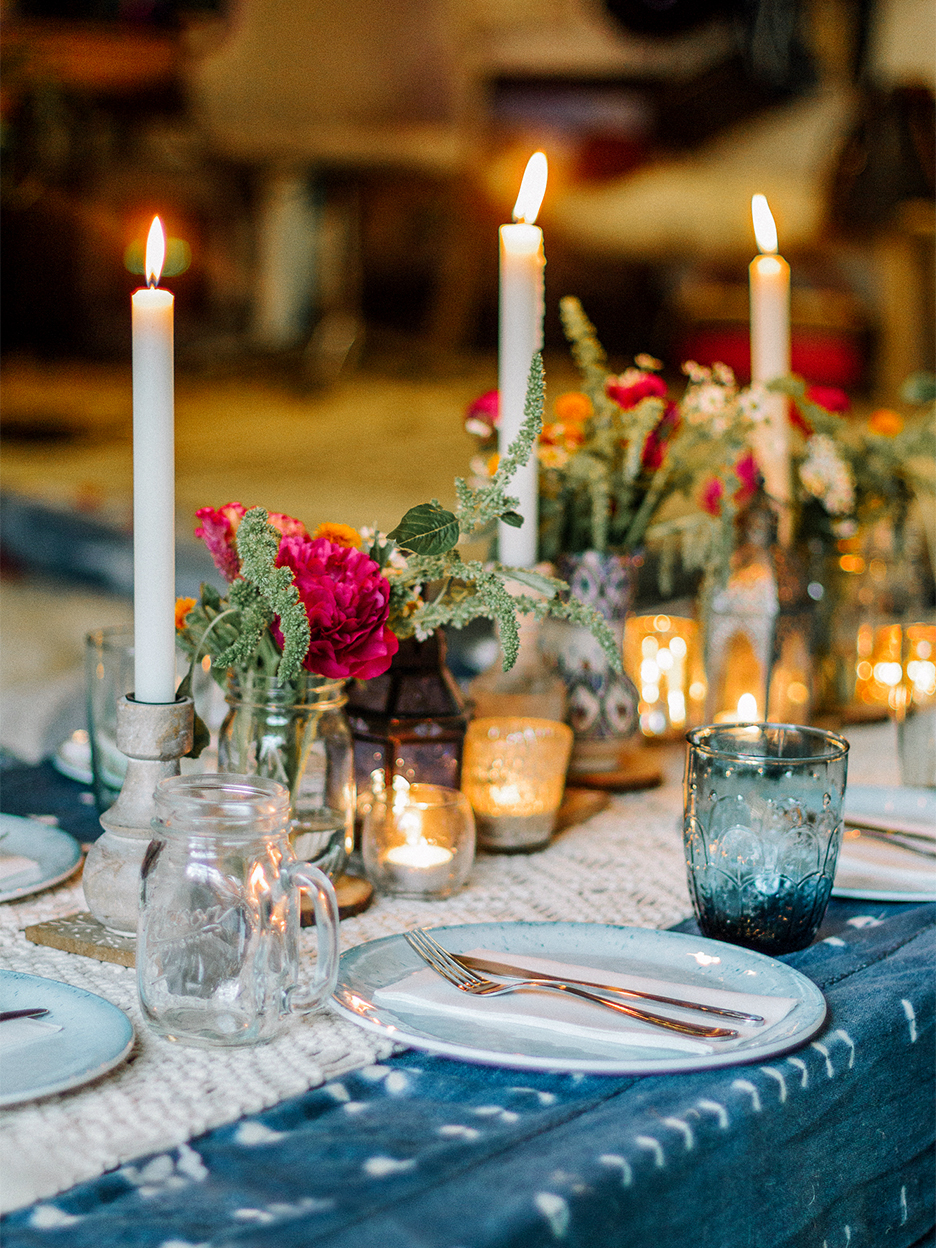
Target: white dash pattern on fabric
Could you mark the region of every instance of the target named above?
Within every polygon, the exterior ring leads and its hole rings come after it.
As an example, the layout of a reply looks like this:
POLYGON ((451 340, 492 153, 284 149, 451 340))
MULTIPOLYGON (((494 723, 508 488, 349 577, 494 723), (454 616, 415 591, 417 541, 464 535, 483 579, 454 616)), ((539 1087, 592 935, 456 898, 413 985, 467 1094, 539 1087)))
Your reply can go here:
POLYGON ((550 1192, 540 1192, 535 1195, 534 1204, 539 1211, 546 1219, 554 1236, 561 1239, 565 1237, 570 1221, 570 1213, 567 1201, 560 1195, 550 1192))
POLYGON ((638 1135, 635 1139, 636 1144, 640 1147, 651 1151, 654 1155, 655 1164, 657 1168, 665 1168, 665 1157, 663 1149, 659 1141, 653 1137, 638 1135))
POLYGON ((907 999, 901 999, 901 1004, 904 1010, 909 1026, 910 1043, 916 1043, 917 1037, 916 1017, 914 1008, 911 1002, 907 999))
POLYGON ((763 1073, 771 1077, 777 1081, 779 1086, 779 1103, 784 1104, 787 1098, 787 1090, 786 1079, 780 1071, 773 1067, 768 1066, 764 1066, 760 1068, 763 1073))
POLYGON ((701 1099, 696 1103, 701 1109, 715 1114, 718 1119, 718 1124, 721 1129, 726 1129, 729 1124, 729 1117, 726 1108, 718 1102, 706 1099, 701 1099))
POLYGON ((682 1134, 685 1142, 685 1147, 687 1152, 692 1150, 695 1144, 694 1135, 692 1130, 688 1123, 681 1119, 674 1117, 663 1117, 662 1124, 670 1127, 682 1134))
POLYGON ((624 1157, 614 1154, 602 1154, 597 1159, 600 1164, 610 1167, 619 1168, 622 1174, 622 1186, 628 1187, 632 1185, 633 1179, 633 1174, 629 1163, 624 1157))
POLYGON ((738 1079, 733 1081, 731 1086, 750 1095, 753 1112, 761 1112, 762 1106, 758 1090, 754 1084, 748 1080, 738 1079))

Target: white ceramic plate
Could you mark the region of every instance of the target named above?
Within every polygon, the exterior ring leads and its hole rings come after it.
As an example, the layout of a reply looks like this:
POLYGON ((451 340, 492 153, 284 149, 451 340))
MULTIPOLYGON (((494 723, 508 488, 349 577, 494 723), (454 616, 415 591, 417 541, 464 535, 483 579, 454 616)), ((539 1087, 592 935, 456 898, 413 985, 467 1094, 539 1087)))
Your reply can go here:
POLYGON ((508 922, 470 924, 432 929, 437 938, 455 954, 479 947, 519 956, 532 955, 604 970, 623 970, 680 983, 697 983, 725 989, 795 998, 796 1004, 781 1021, 763 1030, 753 1039, 731 1042, 734 1047, 702 1055, 625 1045, 584 1047, 569 1040, 514 1035, 510 1029, 448 1018, 437 1013, 397 1013, 374 1004, 374 993, 425 965, 400 934, 365 943, 343 953, 333 1005, 338 1011, 364 1027, 411 1046, 476 1063, 522 1069, 587 1072, 621 1075, 686 1071, 762 1060, 800 1046, 821 1027, 827 1010, 821 991, 801 973, 765 955, 707 938, 657 930, 582 923, 508 922))
POLYGON ((26 859, 34 865, 24 865, 23 869, 15 874, 5 875, 0 882, 0 902, 11 901, 37 892, 61 882, 74 873, 81 862, 81 848, 75 838, 60 829, 35 820, 0 813, 0 857, 13 857, 26 859))
MULTIPOLYGON (((908 902, 936 900, 936 861, 916 855, 895 845, 883 845, 876 839, 845 840, 840 851, 833 892, 836 897, 877 901, 908 902)), ((922 832, 932 832, 936 849, 936 791, 921 788, 873 786, 848 784, 845 796, 845 821, 860 821, 863 816, 897 820, 922 832)))
POLYGON ((61 744, 51 756, 52 765, 61 774, 82 784, 90 786, 93 782, 93 775, 91 763, 91 749, 87 731, 80 728, 61 744))
POLYGON ((126 1059, 133 1045, 134 1033, 130 1019, 118 1008, 99 996, 65 983, 9 970, 0 970, 0 1011, 40 1006, 50 1010, 40 1021, 59 1030, 33 1028, 35 1040, 4 1050, 4 1029, 17 1027, 17 1022, 0 1022, 0 1106, 9 1106, 73 1089, 101 1076, 126 1059))

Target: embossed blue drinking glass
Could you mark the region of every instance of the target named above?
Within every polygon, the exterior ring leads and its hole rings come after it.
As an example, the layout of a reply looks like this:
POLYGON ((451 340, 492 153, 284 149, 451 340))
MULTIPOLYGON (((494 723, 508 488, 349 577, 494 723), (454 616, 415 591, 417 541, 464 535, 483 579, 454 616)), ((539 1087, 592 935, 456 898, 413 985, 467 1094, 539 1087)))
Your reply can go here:
POLYGON ((825 913, 832 887, 842 832, 842 806, 846 782, 848 742, 836 734, 816 728, 770 723, 710 725, 690 732, 684 784, 684 841, 689 887, 698 924, 704 934, 773 955, 803 949, 812 941, 825 913))

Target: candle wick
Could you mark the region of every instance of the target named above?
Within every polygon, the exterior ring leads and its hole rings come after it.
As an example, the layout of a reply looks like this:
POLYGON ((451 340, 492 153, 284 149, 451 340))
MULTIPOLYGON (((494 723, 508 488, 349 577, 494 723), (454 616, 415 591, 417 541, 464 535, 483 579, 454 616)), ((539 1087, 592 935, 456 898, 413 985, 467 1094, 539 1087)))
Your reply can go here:
POLYGON ((147 277, 147 288, 152 289, 157 288, 158 284, 158 280, 156 275, 151 273, 147 277))

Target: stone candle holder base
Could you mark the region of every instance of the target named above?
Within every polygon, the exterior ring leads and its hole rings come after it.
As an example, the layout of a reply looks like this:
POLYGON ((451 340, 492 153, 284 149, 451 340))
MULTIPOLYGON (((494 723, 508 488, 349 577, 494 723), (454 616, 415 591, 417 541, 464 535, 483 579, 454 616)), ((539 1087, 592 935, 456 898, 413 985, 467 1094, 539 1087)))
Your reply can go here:
POLYGON ((105 833, 90 847, 84 867, 83 885, 86 902, 94 918, 111 932, 126 936, 136 936, 141 866, 152 835, 151 823, 155 813, 153 795, 157 783, 165 777, 180 774, 180 759, 192 748, 194 707, 191 697, 166 704, 137 703, 130 694, 119 699, 117 710, 117 746, 129 759, 125 781, 115 804, 99 818, 105 833))

